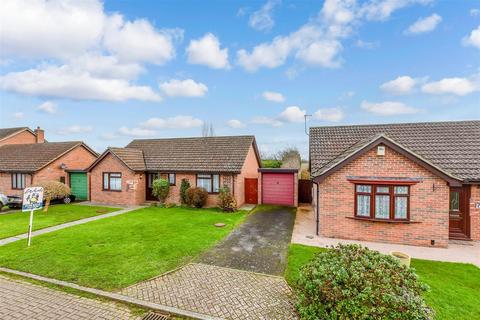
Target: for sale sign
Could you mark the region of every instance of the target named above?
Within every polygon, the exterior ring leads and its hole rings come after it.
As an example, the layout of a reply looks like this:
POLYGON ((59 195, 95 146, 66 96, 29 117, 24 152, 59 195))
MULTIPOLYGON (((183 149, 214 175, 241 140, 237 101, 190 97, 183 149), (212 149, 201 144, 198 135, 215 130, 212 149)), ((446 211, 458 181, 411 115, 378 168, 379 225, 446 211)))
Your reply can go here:
POLYGON ((31 187, 24 189, 22 208, 22 211, 31 211, 41 209, 43 206, 43 201, 44 189, 41 187, 31 187))

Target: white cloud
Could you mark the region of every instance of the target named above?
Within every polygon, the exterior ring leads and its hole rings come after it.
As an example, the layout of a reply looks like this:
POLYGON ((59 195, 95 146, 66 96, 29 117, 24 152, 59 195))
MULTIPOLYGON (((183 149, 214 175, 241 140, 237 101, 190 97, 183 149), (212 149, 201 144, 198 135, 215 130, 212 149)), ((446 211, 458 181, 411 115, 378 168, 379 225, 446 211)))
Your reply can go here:
POLYGON ((232 119, 227 121, 227 125, 232 128, 244 128, 246 125, 242 122, 240 120, 232 119))
POLYGON ((366 49, 370 49, 368 50, 374 49, 379 47, 379 42, 375 41, 375 42, 364 41, 364 40, 359 39, 355 42, 355 46, 359 48, 366 49))
POLYGON ((357 25, 366 20, 386 20, 396 10, 416 3, 427 4, 432 0, 387 0, 379 1, 373 0, 360 4, 353 0, 340 1, 336 0, 326 0, 318 16, 302 26, 297 30, 287 35, 277 36, 270 41, 258 44, 249 51, 242 49, 237 51, 237 63, 248 71, 253 72, 261 68, 275 68, 285 64, 289 57, 293 57, 307 64, 325 67, 337 67, 341 65, 341 59, 339 55, 342 49, 342 39, 349 37, 357 25))
POLYGON ((445 78, 438 81, 431 82, 427 83, 422 86, 422 90, 424 93, 435 94, 452 94, 460 96, 468 95, 469 94, 480 89, 478 84, 471 80, 466 78, 461 78, 456 77, 452 78, 445 78))
POLYGON ((278 118, 286 122, 303 122, 304 120, 304 116, 307 112, 305 110, 301 110, 298 106, 290 106, 280 113, 278 118))
POLYGON ((22 112, 17 112, 13 114, 13 117, 17 119, 23 119, 24 117, 24 113, 22 112))
POLYGON ((20 0, 1 0, 0 5, 0 19, 1 23, 0 34, 2 55, 14 57, 18 56, 25 57, 63 58, 70 57, 83 53, 87 50, 98 45, 102 37, 105 21, 105 16, 102 3, 96 0, 76 1, 52 1, 40 0, 36 1, 20 0))
POLYGON ((469 12, 472 17, 475 17, 480 15, 480 9, 474 8, 469 11, 469 12))
POLYGON ((271 30, 275 23, 273 17, 272 18, 274 8, 280 4, 281 0, 268 0, 262 7, 262 8, 252 13, 249 20, 249 26, 257 30, 262 31, 266 31, 271 30))
POLYGON ((174 117, 166 118, 151 118, 141 124, 142 128, 155 129, 185 129, 190 128, 199 127, 203 125, 203 121, 190 116, 179 115, 174 117))
POLYGON ((191 40, 189 45, 186 50, 188 57, 188 62, 191 64, 196 64, 205 65, 215 69, 228 69, 230 66, 228 60, 228 48, 221 49, 220 42, 216 36, 211 33, 206 33, 202 38, 195 40, 191 40))
POLYGON ((205 84, 197 82, 191 79, 181 80, 173 79, 169 81, 159 84, 160 88, 165 95, 172 97, 200 97, 204 96, 207 92, 208 88, 205 84))
POLYGON ((49 101, 47 101, 39 105, 37 109, 41 111, 42 112, 50 114, 56 114, 57 112, 57 105, 49 101))
POLYGON ((60 129, 58 132, 59 134, 64 135, 75 134, 84 133, 88 133, 93 131, 93 128, 90 126, 83 126, 77 125, 73 125, 60 129))
POLYGON ((418 82, 418 80, 413 78, 409 76, 400 76, 395 79, 387 82, 386 82, 380 86, 381 90, 382 90, 389 93, 399 95, 411 93, 418 82))
POLYGON ((377 115, 386 116, 400 115, 411 114, 417 113, 419 110, 400 102, 387 101, 383 102, 373 102, 363 101, 361 104, 361 108, 364 110, 377 115))
POLYGON ((433 31, 438 25, 442 20, 442 17, 437 14, 433 14, 427 17, 418 19, 416 22, 409 26, 407 30, 404 32, 407 34, 416 34, 427 33, 433 31))
POLYGON ((468 46, 472 46, 477 48, 480 49, 480 24, 476 29, 472 30, 470 34, 468 36, 464 37, 462 41, 463 45, 468 46))
POLYGON ((145 70, 139 63, 123 63, 115 56, 107 56, 89 53, 80 56, 69 61, 69 68, 72 68, 76 70, 75 72, 87 72, 94 76, 97 76, 101 78, 111 78, 130 79, 134 79, 145 70))
POLYGON ((283 125, 284 124, 280 121, 276 119, 268 117, 260 116, 252 119, 252 123, 257 124, 265 125, 269 125, 273 127, 279 127, 283 125))
POLYGON ((262 97, 266 100, 269 101, 276 102, 280 103, 285 101, 285 98, 281 93, 277 92, 270 91, 266 91, 262 93, 262 97))
POLYGON ((131 137, 150 137, 156 134, 156 131, 148 129, 138 128, 129 128, 125 126, 121 126, 117 131, 119 135, 131 137))
POLYGON ((325 121, 336 122, 341 121, 345 116, 345 115, 342 109, 338 108, 322 108, 324 109, 319 109, 314 113, 313 118, 317 120, 321 120, 325 121))

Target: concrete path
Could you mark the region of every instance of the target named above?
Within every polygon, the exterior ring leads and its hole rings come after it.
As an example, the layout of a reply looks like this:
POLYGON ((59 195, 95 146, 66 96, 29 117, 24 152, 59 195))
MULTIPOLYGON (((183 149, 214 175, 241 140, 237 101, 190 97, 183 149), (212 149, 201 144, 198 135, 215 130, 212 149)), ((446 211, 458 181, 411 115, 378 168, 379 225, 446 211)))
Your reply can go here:
POLYGON ((104 302, 92 299, 82 297, 19 280, 14 280, 0 275, 0 319, 7 320, 20 319, 18 320, 31 319, 54 319, 71 320, 110 319, 114 320, 119 319, 140 319, 141 317, 132 313, 130 309, 117 303, 111 302, 104 302))
POLYGON ((447 248, 435 248, 394 244, 349 240, 343 239, 329 238, 315 235, 315 219, 314 214, 310 207, 300 207, 297 212, 295 224, 292 237, 292 243, 296 243, 313 246, 326 247, 339 244, 360 244, 374 250, 387 254, 393 251, 398 251, 406 253, 414 258, 430 260, 453 262, 470 263, 480 267, 480 242, 471 241, 467 242, 456 242, 452 241, 447 248))
MULTIPOLYGON (((119 215, 139 209, 144 207, 142 206, 133 206, 135 207, 130 207, 117 211, 91 217, 69 222, 62 224, 49 227, 32 232, 32 237, 33 237, 47 233, 78 225, 90 222, 119 215)), ((27 239, 29 233, 24 233, 13 237, 5 238, 0 240, 0 246, 20 240, 27 239)))
POLYGON ((295 209, 286 207, 260 208, 255 210, 251 215, 247 216, 246 221, 216 246, 201 256, 199 262, 206 264, 280 276, 283 276, 287 262, 288 248, 290 241, 295 218, 295 209))
POLYGON ((127 295, 142 300, 169 306, 222 319, 263 319, 290 320, 297 319, 295 308, 292 301, 292 292, 282 277, 273 276, 196 263, 186 265, 180 269, 146 281, 141 282, 122 290, 120 294, 127 295))

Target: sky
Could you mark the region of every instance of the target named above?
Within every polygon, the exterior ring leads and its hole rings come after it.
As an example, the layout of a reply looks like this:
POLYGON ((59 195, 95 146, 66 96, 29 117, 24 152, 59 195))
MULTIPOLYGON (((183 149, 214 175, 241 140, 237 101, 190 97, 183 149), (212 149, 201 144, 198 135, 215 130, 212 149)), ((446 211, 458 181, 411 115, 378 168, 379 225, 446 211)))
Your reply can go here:
POLYGON ((257 1, 96 1, 1 0, 0 5, 0 127, 28 126, 44 128, 49 141, 82 140, 101 153, 107 146, 125 146, 131 139, 200 136, 204 125, 213 126, 216 135, 255 135, 262 154, 268 156, 286 147, 297 147, 304 157, 308 157, 308 137, 305 132, 303 115, 307 115, 307 126, 317 126, 480 119, 480 2, 473 0, 357 0, 295 1, 279 0, 257 1))

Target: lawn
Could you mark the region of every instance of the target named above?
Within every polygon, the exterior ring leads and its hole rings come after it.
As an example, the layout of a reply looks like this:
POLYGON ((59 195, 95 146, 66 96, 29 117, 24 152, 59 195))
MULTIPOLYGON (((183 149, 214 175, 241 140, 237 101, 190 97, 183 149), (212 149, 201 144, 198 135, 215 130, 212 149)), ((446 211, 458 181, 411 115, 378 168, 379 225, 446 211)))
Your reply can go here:
MULTIPOLYGON (((52 205, 46 213, 41 210, 34 212, 33 230, 37 230, 64 223, 119 210, 118 208, 113 208, 90 206, 71 204, 52 205)), ((29 219, 29 212, 13 211, 15 212, 0 214, 0 239, 25 233, 28 231, 29 219)))
MULTIPOLYGON (((429 285, 431 289, 425 296, 426 302, 436 311, 436 319, 444 320, 471 319, 480 319, 480 306, 479 302, 480 284, 480 269, 471 264, 451 263, 416 259, 412 259, 412 267, 415 269, 421 280, 429 285)), ((311 259, 315 253, 326 249, 296 244, 290 244, 289 251, 288 264, 285 276, 290 285, 294 286, 295 282, 299 275, 299 269, 311 259)))
POLYGON ((100 220, 35 237, 31 247, 27 248, 23 241, 9 244, 0 248, 0 262, 1 266, 68 281, 87 286, 108 290, 119 289, 166 272, 191 261, 205 250, 227 235, 245 216, 245 212, 223 213, 216 209, 164 208, 149 207, 114 217, 100 220), (226 227, 218 228, 213 225, 218 222, 226 223, 226 227))

